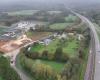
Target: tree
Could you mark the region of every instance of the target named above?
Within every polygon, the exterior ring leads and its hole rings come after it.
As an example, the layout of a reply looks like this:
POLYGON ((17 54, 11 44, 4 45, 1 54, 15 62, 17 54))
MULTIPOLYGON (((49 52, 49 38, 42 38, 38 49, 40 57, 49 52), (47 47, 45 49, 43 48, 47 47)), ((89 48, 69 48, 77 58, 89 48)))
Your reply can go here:
POLYGON ((33 71, 34 69, 33 73, 34 72, 35 79, 37 80, 41 79, 42 80, 55 80, 56 74, 52 68, 53 67, 51 67, 48 65, 47 65, 40 63, 36 63, 34 66, 33 71))
POLYGON ((19 75, 18 75, 16 71, 15 71, 10 67, 10 63, 9 62, 5 57, 1 56, 0 59, 0 75, 3 79, 4 80, 21 80, 19 75))
POLYGON ((25 55, 28 57, 32 59, 36 59, 39 58, 39 53, 37 52, 29 52, 25 55))
POLYGON ((69 60, 69 56, 65 53, 64 52, 61 58, 62 63, 63 62, 67 62, 69 60))
POLYGON ((42 55, 42 59, 48 59, 48 51, 46 50, 44 51, 43 51, 42 55))
POLYGON ((72 66, 70 62, 68 62, 64 67, 64 68, 61 74, 62 77, 67 78, 64 80, 69 80, 71 77, 72 76, 71 73, 72 66))
POLYGON ((54 57, 56 61, 61 61, 61 58, 63 53, 63 49, 60 47, 59 46, 56 50, 55 55, 55 57, 54 57))
POLYGON ((79 49, 79 58, 82 59, 84 58, 84 53, 82 49, 79 49))

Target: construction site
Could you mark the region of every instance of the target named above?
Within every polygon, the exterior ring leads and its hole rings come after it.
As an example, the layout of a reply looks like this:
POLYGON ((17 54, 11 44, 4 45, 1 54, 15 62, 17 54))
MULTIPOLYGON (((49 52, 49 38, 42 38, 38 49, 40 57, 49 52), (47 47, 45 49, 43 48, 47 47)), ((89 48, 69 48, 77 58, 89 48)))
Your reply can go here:
POLYGON ((16 40, 14 40, 4 41, 0 40, 0 51, 6 53, 10 52, 22 46, 23 46, 28 43, 32 42, 32 40, 28 38, 27 37, 26 35, 22 35, 21 37, 16 40))

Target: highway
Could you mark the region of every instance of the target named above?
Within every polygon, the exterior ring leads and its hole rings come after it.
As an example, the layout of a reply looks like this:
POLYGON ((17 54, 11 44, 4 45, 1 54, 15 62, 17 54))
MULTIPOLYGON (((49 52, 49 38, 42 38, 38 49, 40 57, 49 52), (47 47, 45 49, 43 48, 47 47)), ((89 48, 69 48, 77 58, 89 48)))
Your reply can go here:
POLYGON ((89 19, 73 11, 70 11, 76 15, 83 21, 87 24, 91 31, 91 44, 90 51, 88 59, 87 67, 86 72, 84 78, 84 80, 100 80, 100 43, 99 38, 94 25, 89 19))
MULTIPOLYGON (((84 80, 100 80, 100 43, 98 35, 96 31, 95 27, 91 21, 85 17, 71 10, 70 9, 71 12, 80 18, 83 22, 87 24, 91 31, 91 35, 90 48, 88 60, 87 65, 86 72, 84 78, 84 80)), ((26 75, 17 68, 16 67, 14 62, 14 65, 11 66, 17 71, 20 76, 22 80, 30 80, 28 76, 27 78, 27 75, 26 75)), ((11 55, 16 54, 14 56, 14 60, 16 60, 16 56, 19 52, 20 48, 17 53, 17 51, 16 50, 14 54, 13 52, 11 53, 11 52, 7 54, 11 54, 11 55)), ((31 43, 27 45, 33 44, 31 43)))

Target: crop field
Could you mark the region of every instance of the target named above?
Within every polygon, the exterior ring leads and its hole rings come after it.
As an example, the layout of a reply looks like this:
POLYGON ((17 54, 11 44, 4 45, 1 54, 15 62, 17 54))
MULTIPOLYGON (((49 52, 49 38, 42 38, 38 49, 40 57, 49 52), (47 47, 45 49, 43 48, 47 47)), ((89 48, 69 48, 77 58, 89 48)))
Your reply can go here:
POLYGON ((54 24, 53 24, 49 26, 51 28, 49 29, 58 30, 63 30, 63 29, 71 27, 73 24, 74 23, 56 23, 54 24))
POLYGON ((38 11, 39 10, 20 10, 22 11, 18 11, 8 12, 8 15, 14 16, 19 15, 32 15, 38 11))

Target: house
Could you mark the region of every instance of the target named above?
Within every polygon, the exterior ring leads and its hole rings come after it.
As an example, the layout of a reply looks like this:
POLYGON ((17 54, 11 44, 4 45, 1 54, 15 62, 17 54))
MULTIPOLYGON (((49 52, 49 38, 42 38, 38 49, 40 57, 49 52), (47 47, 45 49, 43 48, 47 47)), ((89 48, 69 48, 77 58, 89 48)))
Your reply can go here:
POLYGON ((74 36, 74 33, 68 33, 68 36, 74 36))
POLYGON ((80 42, 82 39, 84 39, 84 36, 81 34, 77 34, 77 37, 80 42))
POLYGON ((59 33, 58 38, 61 39, 63 38, 66 39, 67 37, 67 33, 64 33, 60 35, 59 33))

